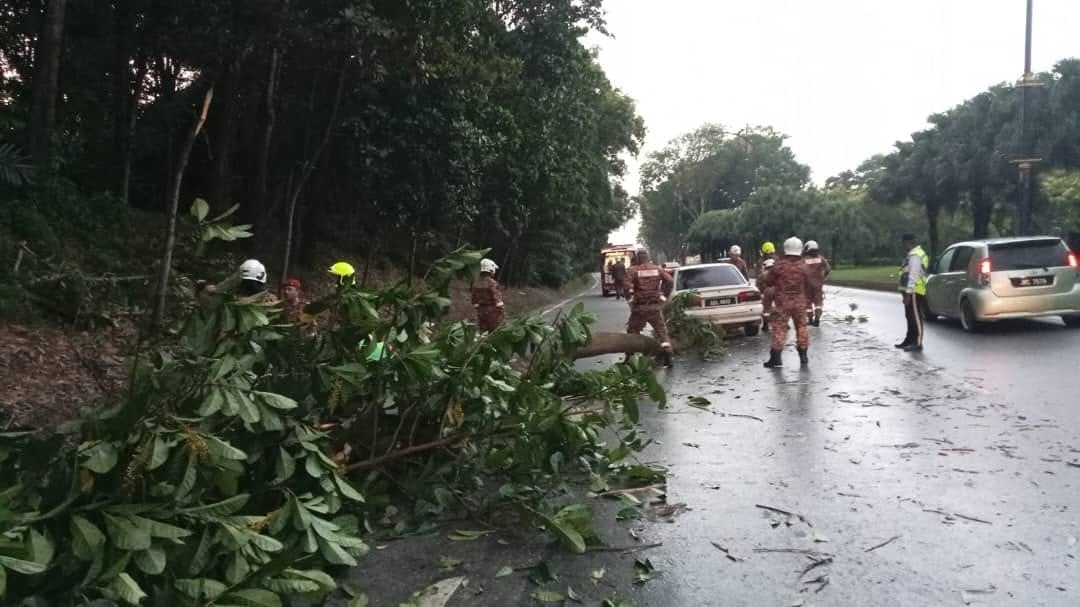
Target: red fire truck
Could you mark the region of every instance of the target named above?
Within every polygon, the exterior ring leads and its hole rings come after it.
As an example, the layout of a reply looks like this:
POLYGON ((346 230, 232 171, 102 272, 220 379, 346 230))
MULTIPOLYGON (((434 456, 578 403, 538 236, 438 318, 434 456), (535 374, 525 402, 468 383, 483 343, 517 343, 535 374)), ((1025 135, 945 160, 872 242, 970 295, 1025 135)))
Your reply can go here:
POLYGON ((622 260, 624 265, 628 268, 632 265, 636 246, 631 244, 617 245, 608 244, 601 248, 601 286, 603 296, 615 295, 616 287, 614 278, 610 272, 610 266, 615 264, 617 261, 622 260))

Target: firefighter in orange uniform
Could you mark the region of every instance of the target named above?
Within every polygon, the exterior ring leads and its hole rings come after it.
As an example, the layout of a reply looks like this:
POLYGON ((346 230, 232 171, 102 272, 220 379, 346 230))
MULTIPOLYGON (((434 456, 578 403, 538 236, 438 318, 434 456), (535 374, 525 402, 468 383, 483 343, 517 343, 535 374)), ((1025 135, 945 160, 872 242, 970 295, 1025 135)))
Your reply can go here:
POLYGON ((471 292, 472 303, 477 313, 477 324, 481 330, 487 332, 495 330, 502 325, 505 320, 505 308, 501 288, 495 277, 498 267, 492 259, 483 259, 480 266, 481 270, 480 278, 473 286, 471 292))
POLYGON ((764 277, 763 284, 766 289, 772 289, 773 305, 770 314, 772 337, 770 357, 763 365, 768 368, 782 367, 782 352, 788 335, 789 321, 794 321, 796 332, 796 342, 801 364, 805 367, 808 363, 809 332, 806 312, 808 296, 812 290, 810 275, 802 259, 803 242, 795 236, 784 242, 784 255, 764 277))
POLYGON ((663 314, 663 307, 666 300, 663 294, 663 287, 675 283, 669 272, 651 261, 649 253, 644 250, 638 250, 634 264, 627 271, 624 286, 624 293, 630 305, 631 312, 627 325, 627 334, 640 334, 646 324, 652 325, 656 339, 661 342, 663 365, 669 368, 673 362, 673 351, 667 326, 663 314))

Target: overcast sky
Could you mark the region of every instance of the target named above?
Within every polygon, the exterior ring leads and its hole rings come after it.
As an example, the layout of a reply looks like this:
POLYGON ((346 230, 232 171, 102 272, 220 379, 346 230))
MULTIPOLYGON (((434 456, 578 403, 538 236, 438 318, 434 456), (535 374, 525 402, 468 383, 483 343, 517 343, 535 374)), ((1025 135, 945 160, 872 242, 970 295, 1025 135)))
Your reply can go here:
MULTIPOLYGON (((633 98, 648 130, 644 153, 661 148, 667 141, 708 121, 733 126, 770 125, 789 135, 789 144, 800 161, 810 166, 816 184, 878 152, 888 152, 894 142, 923 127, 929 114, 950 108, 995 83, 1017 80, 1023 71, 1025 0, 606 0, 605 5, 611 38, 590 34, 585 43, 600 48, 599 60, 614 85, 633 98)), ((1063 57, 1080 57, 1080 0, 1034 0, 1033 70, 1043 72, 1063 57)), ((634 224, 611 236, 614 242, 631 242, 637 234, 634 224)), ((633 193, 638 192, 636 161, 625 185, 633 193)))

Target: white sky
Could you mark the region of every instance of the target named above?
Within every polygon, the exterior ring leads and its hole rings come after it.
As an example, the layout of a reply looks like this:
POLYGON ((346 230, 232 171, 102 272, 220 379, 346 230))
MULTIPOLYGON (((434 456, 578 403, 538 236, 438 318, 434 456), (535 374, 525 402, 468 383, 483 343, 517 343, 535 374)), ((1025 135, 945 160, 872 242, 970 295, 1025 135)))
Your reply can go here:
MULTIPOLYGON (((633 98, 648 130, 643 154, 660 148, 671 139, 708 121, 736 127, 752 124, 771 125, 790 136, 789 143, 800 161, 810 166, 815 183, 856 165, 924 126, 927 115, 950 108, 995 83, 1017 80, 1023 71, 1025 0, 606 0, 607 20, 612 39, 590 33, 585 43, 600 48, 600 62, 614 85, 633 98)), ((1060 59, 1080 56, 1080 0, 1034 0, 1033 71, 1046 71, 1060 59)), ((611 236, 612 242, 633 242, 637 233, 636 221, 611 236)), ((626 189, 637 194, 637 163, 632 161, 626 189)))

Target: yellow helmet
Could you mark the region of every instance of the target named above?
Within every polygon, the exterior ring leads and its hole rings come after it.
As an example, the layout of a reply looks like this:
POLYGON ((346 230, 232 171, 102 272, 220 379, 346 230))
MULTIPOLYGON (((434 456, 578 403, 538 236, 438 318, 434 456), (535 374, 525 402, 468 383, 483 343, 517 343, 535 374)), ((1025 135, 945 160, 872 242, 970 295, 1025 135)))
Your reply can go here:
POLYGON ((340 261, 333 264, 328 270, 329 273, 339 277, 339 284, 344 284, 355 276, 355 270, 353 266, 346 262, 340 261))
POLYGON ((762 244, 761 249, 761 254, 772 254, 776 252, 775 244, 770 241, 767 241, 762 244))

